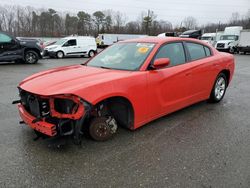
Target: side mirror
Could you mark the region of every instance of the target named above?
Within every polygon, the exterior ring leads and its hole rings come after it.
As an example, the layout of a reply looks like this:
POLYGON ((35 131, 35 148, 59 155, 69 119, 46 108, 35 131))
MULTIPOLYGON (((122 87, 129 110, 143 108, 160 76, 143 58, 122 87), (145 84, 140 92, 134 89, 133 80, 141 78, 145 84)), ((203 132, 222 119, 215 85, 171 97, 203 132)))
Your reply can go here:
POLYGON ((168 58, 161 58, 154 60, 154 62, 151 66, 151 68, 156 69, 160 69, 165 67, 169 65, 170 63, 170 59, 168 58))

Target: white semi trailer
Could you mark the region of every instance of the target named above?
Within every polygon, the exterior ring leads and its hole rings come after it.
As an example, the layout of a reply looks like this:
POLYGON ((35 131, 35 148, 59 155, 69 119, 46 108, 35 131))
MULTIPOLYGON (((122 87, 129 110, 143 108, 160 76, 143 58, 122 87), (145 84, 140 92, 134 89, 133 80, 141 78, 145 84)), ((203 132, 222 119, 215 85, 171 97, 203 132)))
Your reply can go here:
POLYGON ((138 38, 147 37, 147 35, 131 34, 99 34, 96 39, 96 42, 99 47, 103 47, 111 45, 116 42, 125 40, 138 38))
POLYGON ((240 54, 242 53, 247 54, 245 53, 250 53, 250 30, 242 30, 240 34, 239 43, 237 49, 237 50, 240 54))

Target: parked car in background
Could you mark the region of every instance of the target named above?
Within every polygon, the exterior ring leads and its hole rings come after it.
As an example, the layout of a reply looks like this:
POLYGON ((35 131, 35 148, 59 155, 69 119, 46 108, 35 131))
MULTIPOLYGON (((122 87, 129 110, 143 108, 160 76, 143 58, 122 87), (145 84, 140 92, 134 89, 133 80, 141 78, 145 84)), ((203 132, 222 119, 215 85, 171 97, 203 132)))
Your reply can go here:
POLYGON ((62 38, 52 45, 45 47, 44 52, 44 56, 47 56, 61 58, 68 56, 84 56, 93 57, 97 52, 97 46, 94 37, 84 36, 70 36, 68 37, 62 38))
POLYGON ((51 137, 68 135, 72 135, 78 144, 82 134, 89 134, 94 140, 103 141, 111 138, 116 132, 119 125, 132 130, 136 129, 149 122, 160 117, 178 110, 200 101, 207 100, 214 103, 220 102, 223 98, 234 73, 234 59, 231 54, 221 53, 211 46, 201 41, 193 39, 166 37, 148 37, 144 38, 129 40, 114 44, 84 64, 57 68, 35 74, 23 80, 18 86, 21 99, 13 102, 18 104, 19 113, 24 122, 34 129, 38 135, 51 137))
POLYGON ((166 33, 161 33, 156 36, 160 37, 178 37, 178 36, 177 32, 164 32, 166 33))
POLYGON ((201 36, 201 40, 213 46, 215 45, 216 41, 216 33, 205 33, 201 36))
POLYGON ((41 59, 43 50, 37 40, 28 40, 20 38, 18 39, 6 33, 2 32, 0 32, 0 62, 9 62, 13 61, 18 62, 23 62, 31 64, 37 63, 40 57, 41 59))
POLYGON ((98 47, 106 47, 120 41, 131 39, 146 37, 147 35, 131 34, 99 34, 96 39, 96 40, 98 47))
POLYGON ((178 37, 185 38, 191 38, 200 39, 200 38, 202 35, 202 31, 200 30, 189 30, 184 32, 178 37))
POLYGON ((242 30, 240 33, 239 44, 238 42, 237 51, 240 53, 244 53, 242 54, 250 53, 250 30, 242 30))
POLYGON ((240 33, 243 28, 242 26, 233 26, 231 27, 226 27, 223 34, 221 36, 219 41, 217 41, 216 46, 215 46, 217 50, 227 52, 234 53, 236 50, 237 45, 238 47, 240 33))

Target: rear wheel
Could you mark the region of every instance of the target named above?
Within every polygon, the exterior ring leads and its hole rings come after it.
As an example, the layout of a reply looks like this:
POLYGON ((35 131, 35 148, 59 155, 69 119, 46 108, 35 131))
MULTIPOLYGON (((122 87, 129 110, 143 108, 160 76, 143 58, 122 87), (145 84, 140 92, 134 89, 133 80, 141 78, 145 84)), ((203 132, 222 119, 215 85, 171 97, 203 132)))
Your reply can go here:
POLYGON ((39 58, 38 59, 38 54, 34 51, 30 50, 26 52, 25 53, 25 57, 24 55, 25 63, 32 64, 38 63, 37 62, 39 58))
POLYGON ((64 53, 62 51, 58 51, 56 55, 58 59, 59 58, 60 59, 64 57, 64 53))
POLYGON ((227 79, 224 73, 220 73, 217 77, 214 84, 212 91, 210 95, 209 101, 213 103, 217 103, 221 101, 223 98, 225 94, 227 86, 228 82, 227 84, 227 79))

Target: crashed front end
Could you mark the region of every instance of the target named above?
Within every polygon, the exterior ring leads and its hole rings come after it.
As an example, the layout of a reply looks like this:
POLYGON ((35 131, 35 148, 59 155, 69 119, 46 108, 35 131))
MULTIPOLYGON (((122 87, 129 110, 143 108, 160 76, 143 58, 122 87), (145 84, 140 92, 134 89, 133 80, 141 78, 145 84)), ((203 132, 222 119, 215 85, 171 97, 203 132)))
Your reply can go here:
POLYGON ((74 95, 68 94, 59 95, 45 96, 34 94, 19 88, 20 100, 13 102, 18 104, 18 108, 20 116, 24 122, 33 129, 38 135, 50 137, 63 136, 73 135, 75 140, 79 141, 82 134, 82 127, 85 120, 89 115, 91 108, 91 104, 79 97, 74 95))

